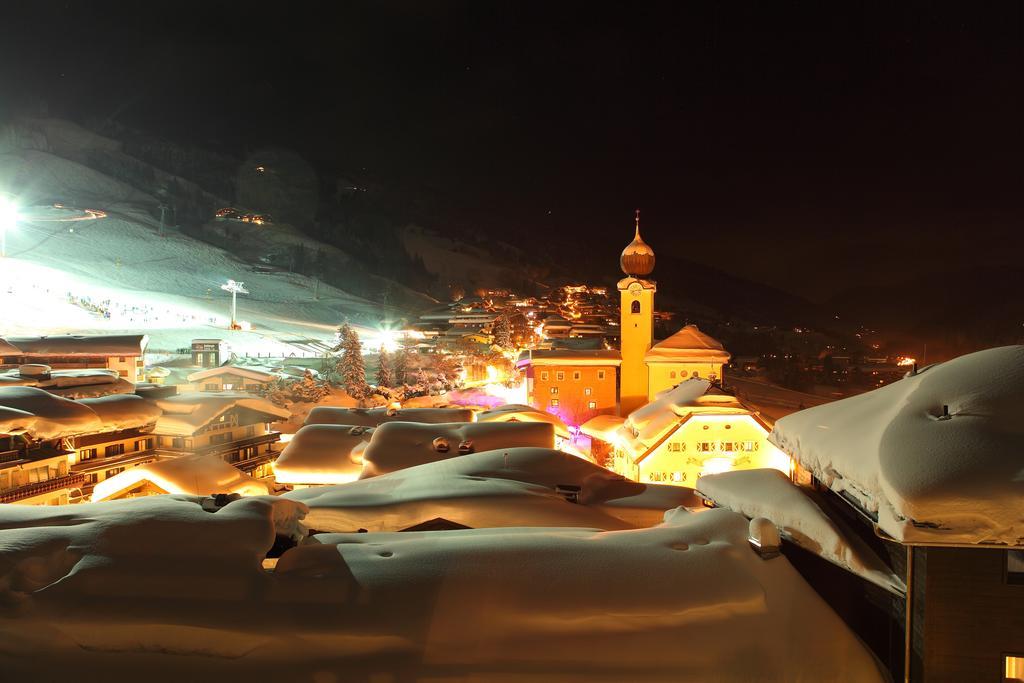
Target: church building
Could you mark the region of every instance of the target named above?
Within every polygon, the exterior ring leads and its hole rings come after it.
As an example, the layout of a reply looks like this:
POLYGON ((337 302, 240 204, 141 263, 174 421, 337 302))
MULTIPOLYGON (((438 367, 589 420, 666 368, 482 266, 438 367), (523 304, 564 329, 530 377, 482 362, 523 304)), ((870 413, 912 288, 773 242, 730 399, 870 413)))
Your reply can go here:
POLYGON ((616 284, 620 295, 620 351, 561 350, 554 352, 525 351, 516 363, 527 379, 528 401, 534 408, 559 414, 568 424, 579 425, 597 415, 628 415, 655 399, 656 395, 690 378, 706 379, 713 383, 720 382, 730 355, 719 342, 692 325, 688 325, 667 339, 655 344, 653 336, 656 284, 650 277, 655 265, 655 255, 652 248, 641 238, 637 210, 634 239, 620 255, 620 266, 625 276, 616 284))

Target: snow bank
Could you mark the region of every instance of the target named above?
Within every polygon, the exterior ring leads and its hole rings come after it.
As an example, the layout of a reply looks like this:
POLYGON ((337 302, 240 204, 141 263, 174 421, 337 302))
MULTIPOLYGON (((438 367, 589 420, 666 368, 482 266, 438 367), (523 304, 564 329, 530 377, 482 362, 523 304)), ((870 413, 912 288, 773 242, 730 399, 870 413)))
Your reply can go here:
POLYGON ((78 402, 88 407, 96 413, 102 422, 102 427, 100 431, 109 432, 131 429, 139 429, 154 425, 163 412, 151 402, 132 394, 126 395, 120 394, 95 398, 82 399, 78 402))
POLYGON ((367 478, 413 466, 468 454, 503 448, 525 447, 554 448, 554 428, 551 424, 535 422, 422 424, 407 422, 389 422, 382 425, 375 430, 363 454, 363 468, 360 478, 367 478))
POLYGON ((516 528, 392 534, 321 535, 283 554, 274 572, 262 571, 259 563, 279 535, 300 536, 303 505, 283 498, 247 497, 206 513, 193 496, 157 497, 60 507, 0 507, 0 628, 7 636, 0 645, 0 666, 10 680, 59 680, 97 671, 109 680, 185 681, 198 680, 398 680, 611 681, 748 680, 877 682, 884 680, 869 652, 782 557, 764 561, 747 546, 747 520, 731 511, 673 512, 656 528, 603 533, 585 528, 516 528))
POLYGON ((895 383, 858 396, 804 410, 780 419, 769 439, 833 490, 853 498, 868 514, 877 515, 879 527, 895 539, 905 541, 1024 544, 1024 414, 1024 346, 1006 346, 970 354, 922 370, 895 383), (945 405, 950 417, 942 416, 945 405))
POLYGON ((274 464, 275 480, 283 484, 336 484, 356 480, 361 473, 364 449, 375 431, 371 428, 326 424, 310 424, 302 427, 296 432, 274 464))
POLYGON ((701 476, 697 482, 697 491, 716 505, 730 509, 752 519, 760 517, 769 519, 795 544, 890 591, 905 593, 905 584, 856 534, 846 531, 840 522, 831 518, 810 496, 808 492, 796 486, 783 473, 773 469, 754 469, 701 476))
POLYGON ((304 424, 308 425, 323 424, 375 427, 388 422, 445 423, 472 422, 474 418, 472 410, 461 408, 405 408, 398 410, 383 408, 348 408, 328 406, 319 406, 312 409, 304 424))
POLYGON ((425 464, 342 485, 298 490, 284 495, 309 505, 309 526, 322 531, 352 531, 361 528, 377 531, 398 531, 439 517, 470 527, 545 526, 585 526, 606 529, 619 529, 659 524, 665 511, 681 505, 701 505, 690 489, 668 486, 660 487, 637 483, 569 454, 546 448, 509 448, 478 453, 425 464), (566 495, 576 495, 577 504, 567 502, 566 495))
POLYGON ((870 653, 782 557, 763 561, 747 544, 747 520, 724 509, 699 514, 674 514, 656 528, 603 533, 585 529, 483 529, 395 534, 331 534, 314 536, 311 544, 292 549, 282 557, 274 574, 281 580, 331 574, 334 581, 360 596, 351 609, 370 611, 409 640, 422 657, 418 676, 428 678, 437 669, 452 679, 631 681, 884 681, 870 653))
POLYGON ((245 496, 267 495, 269 491, 267 485, 242 472, 216 455, 187 455, 164 459, 131 468, 97 483, 93 490, 92 501, 97 502, 121 496, 140 485, 151 484, 166 493, 199 495, 228 494, 237 494, 245 496))
POLYGON ((17 387, 0 386, 0 434, 23 434, 38 440, 56 439, 102 431, 103 421, 90 407, 34 387, 17 387))

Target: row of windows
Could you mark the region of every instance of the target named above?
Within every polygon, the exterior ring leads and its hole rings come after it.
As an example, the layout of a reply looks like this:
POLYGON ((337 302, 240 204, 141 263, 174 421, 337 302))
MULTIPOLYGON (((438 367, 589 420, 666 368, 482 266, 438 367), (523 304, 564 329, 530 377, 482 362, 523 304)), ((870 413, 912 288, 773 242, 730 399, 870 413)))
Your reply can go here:
MULTIPOLYGON (((753 452, 759 450, 760 444, 758 441, 723 441, 719 442, 711 441, 705 441, 696 443, 696 448, 697 452, 753 452)), ((669 442, 666 447, 667 452, 686 452, 686 444, 683 442, 669 442)))
MULTIPOLYGON (((549 403, 549 407, 555 408, 559 406, 560 402, 558 398, 552 398, 549 403)), ((589 401, 587 405, 588 409, 593 410, 597 409, 597 401, 589 401)))
MULTIPOLYGON (((557 395, 559 392, 559 387, 555 386, 551 386, 549 392, 553 395, 557 395)), ((592 395, 592 388, 586 387, 588 388, 584 388, 583 394, 586 396, 592 395)))
MULTIPOLYGON (((564 381, 566 372, 562 371, 555 371, 555 377, 556 381, 564 381)), ((540 371, 540 377, 541 381, 549 381, 550 373, 546 370, 540 371)), ((597 370, 597 380, 606 380, 606 370, 597 370)), ((582 375, 581 371, 572 371, 572 379, 578 381, 581 379, 582 375)))
MULTIPOLYGON (((104 457, 111 457, 124 454, 126 449, 124 442, 107 446, 104 449, 104 457)), ((154 441, 151 437, 146 439, 136 440, 133 445, 134 452, 152 449, 154 445, 154 441)), ((88 448, 79 450, 79 461, 85 461, 95 459, 98 453, 97 448, 88 448)))

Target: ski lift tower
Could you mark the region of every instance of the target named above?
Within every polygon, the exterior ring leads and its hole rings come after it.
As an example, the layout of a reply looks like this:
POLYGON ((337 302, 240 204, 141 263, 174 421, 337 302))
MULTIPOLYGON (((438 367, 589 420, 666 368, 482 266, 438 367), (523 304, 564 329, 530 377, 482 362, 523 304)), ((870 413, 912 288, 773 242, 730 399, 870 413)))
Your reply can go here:
POLYGON ((230 292, 232 296, 231 317, 231 329, 236 330, 241 328, 236 319, 236 300, 237 294, 248 294, 249 292, 244 287, 244 283, 229 279, 226 284, 221 285, 221 289, 230 292))

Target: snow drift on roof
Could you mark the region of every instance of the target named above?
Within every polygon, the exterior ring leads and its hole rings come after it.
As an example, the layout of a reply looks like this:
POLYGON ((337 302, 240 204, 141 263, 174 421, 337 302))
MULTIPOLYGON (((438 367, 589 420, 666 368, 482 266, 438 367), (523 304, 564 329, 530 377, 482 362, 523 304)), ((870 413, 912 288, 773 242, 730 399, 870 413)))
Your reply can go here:
POLYGON ((286 495, 310 506, 309 526, 322 531, 352 531, 362 528, 378 531, 397 531, 439 517, 470 527, 582 525, 606 529, 619 529, 659 524, 665 511, 683 505, 700 506, 700 501, 689 488, 639 484, 574 456, 547 448, 509 448, 433 462, 346 484, 297 490, 286 495), (559 488, 575 491, 578 504, 567 503, 559 488))
POLYGON ((192 392, 163 398, 149 399, 164 412, 158 420, 154 431, 159 434, 174 436, 190 436, 199 429, 229 410, 236 408, 250 410, 258 414, 266 422, 289 419, 290 415, 288 410, 276 406, 267 400, 242 393, 222 392, 192 392))
POLYGON ((727 362, 731 356, 724 348, 719 341, 700 331, 697 326, 692 324, 684 327, 673 335, 651 347, 645 355, 645 361, 650 362, 692 360, 711 360, 715 362, 727 362))
POLYGON ((430 462, 460 456, 460 446, 469 446, 468 451, 477 453, 502 448, 527 447, 554 448, 554 429, 552 425, 540 422, 510 422, 425 424, 402 422, 389 422, 377 428, 363 454, 362 479, 430 462))
POLYGON ((303 424, 327 424, 374 427, 387 422, 443 423, 464 422, 473 422, 473 410, 462 408, 405 408, 398 410, 383 408, 364 409, 360 408, 347 408, 328 406, 316 406, 311 411, 303 424))
POLYGON ((76 335, 61 335, 59 336, 24 337, 8 337, 6 341, 17 348, 25 355, 46 355, 69 356, 80 355, 105 356, 137 356, 142 354, 148 341, 148 335, 96 335, 92 336, 76 335))
POLYGON ((810 496, 810 492, 795 486, 783 473, 773 469, 755 469, 706 475, 699 478, 696 487, 701 494, 719 506, 728 508, 749 518, 762 517, 771 520, 793 543, 890 591, 904 593, 906 588, 902 580, 854 533, 848 532, 840 522, 831 518, 810 496))
POLYGON ((357 479, 362 470, 362 458, 365 446, 373 434, 373 428, 351 427, 344 425, 313 424, 304 426, 296 432, 274 464, 275 480, 283 484, 339 484, 357 479))
POLYGON ((477 414, 477 421, 482 423, 491 422, 544 422, 552 425, 557 435, 564 438, 571 438, 571 433, 567 425, 555 415, 535 408, 531 406, 519 404, 506 404, 477 414))
POLYGON ((229 494, 236 493, 244 496, 265 495, 269 492, 267 485, 242 472, 216 455, 187 455, 164 459, 131 468, 95 484, 92 496, 92 502, 102 501, 128 491, 143 483, 151 483, 166 493, 198 495, 229 494))
POLYGON ((102 422, 101 431, 110 432, 131 429, 137 429, 154 425, 163 412, 151 402, 132 394, 120 394, 95 398, 88 398, 80 400, 81 404, 89 407, 96 413, 102 422))
POLYGON ((33 387, 0 387, 0 434, 23 434, 38 440, 56 439, 101 431, 103 424, 99 416, 89 407, 78 402, 56 396, 46 391, 33 387))
POLYGON ((540 350, 524 351, 517 361, 517 367, 551 365, 588 366, 617 366, 621 364, 621 353, 615 350, 563 349, 552 349, 548 350, 540 350))
POLYGON ((831 488, 855 500, 868 514, 877 515, 879 528, 899 541, 1024 544, 1024 409, 1024 346, 1007 346, 969 354, 922 370, 899 381, 867 393, 795 413, 778 421, 769 439, 831 488))

